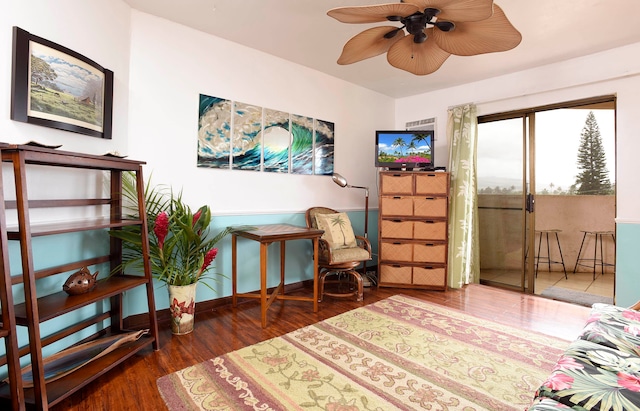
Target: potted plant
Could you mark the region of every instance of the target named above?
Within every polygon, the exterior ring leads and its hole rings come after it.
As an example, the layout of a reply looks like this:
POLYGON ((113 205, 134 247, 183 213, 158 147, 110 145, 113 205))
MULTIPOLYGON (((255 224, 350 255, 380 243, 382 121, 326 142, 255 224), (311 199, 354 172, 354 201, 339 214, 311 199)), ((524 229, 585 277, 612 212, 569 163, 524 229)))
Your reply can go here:
MULTIPOLYGON (((145 202, 149 235, 149 260, 153 277, 166 284, 169 295, 172 333, 177 334, 187 334, 193 330, 194 322, 196 285, 203 280, 215 280, 215 276, 209 272, 218 250, 215 246, 218 241, 231 232, 232 228, 228 227, 214 236, 210 236, 211 211, 208 205, 201 206, 194 214, 188 205, 183 202, 181 194, 167 193, 160 188, 148 186, 145 191, 145 202)), ((140 227, 128 227, 123 229, 110 231, 110 235, 123 241, 123 261, 119 269, 143 269, 142 244, 140 227)), ((136 201, 135 192, 135 182, 131 176, 126 176, 123 180, 124 191, 123 196, 131 201, 136 201)), ((204 284, 213 289, 208 282, 204 281, 204 284)))

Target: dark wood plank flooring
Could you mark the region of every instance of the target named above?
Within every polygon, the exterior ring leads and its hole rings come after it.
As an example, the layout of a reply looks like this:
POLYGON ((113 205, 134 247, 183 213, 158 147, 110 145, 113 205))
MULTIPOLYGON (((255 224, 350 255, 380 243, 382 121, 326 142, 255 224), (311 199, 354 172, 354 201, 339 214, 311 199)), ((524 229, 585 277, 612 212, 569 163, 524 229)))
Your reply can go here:
POLYGON ((589 308, 480 285, 471 285, 460 290, 434 291, 389 288, 365 289, 364 302, 326 297, 320 305, 319 313, 313 313, 310 302, 276 301, 268 312, 268 328, 262 329, 260 325, 260 310, 257 300, 243 300, 236 309, 225 306, 207 313, 197 315, 194 333, 182 336, 172 336, 166 326, 162 328, 160 337, 161 349, 157 351, 147 350, 132 358, 52 408, 56 411, 69 410, 93 411, 98 410, 166 410, 165 405, 156 387, 156 380, 161 376, 260 341, 281 335, 363 305, 372 303, 396 294, 403 294, 464 311, 480 317, 573 341, 582 328, 589 313, 589 308))

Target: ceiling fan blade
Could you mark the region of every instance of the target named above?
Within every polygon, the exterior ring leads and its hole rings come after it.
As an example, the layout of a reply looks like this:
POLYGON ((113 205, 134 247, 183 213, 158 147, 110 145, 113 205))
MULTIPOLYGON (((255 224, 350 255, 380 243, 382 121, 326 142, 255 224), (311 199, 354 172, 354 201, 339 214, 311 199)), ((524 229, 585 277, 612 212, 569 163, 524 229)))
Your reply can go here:
POLYGON ((474 22, 466 22, 456 23, 454 30, 447 32, 436 30, 433 31, 433 38, 439 47, 452 54, 463 56, 469 56, 487 53, 504 51, 512 49, 518 45, 521 41, 522 37, 520 33, 509 21, 500 7, 494 4, 494 12, 492 16, 485 20, 474 22))
POLYGON ((397 27, 389 26, 382 26, 365 30, 352 38, 346 43, 340 56, 337 63, 343 65, 350 64, 372 57, 382 54, 388 51, 391 46, 402 39, 405 35, 404 31, 397 27), (390 38, 386 38, 384 35, 391 32, 396 30, 396 34, 390 38))
POLYGON ((460 22, 479 21, 489 18, 492 14, 493 0, 404 0, 404 2, 417 6, 421 11, 427 8, 434 8, 441 11, 437 16, 438 20, 445 20, 452 21, 456 23, 460 22))
POLYGON ((327 12, 328 15, 343 23, 371 23, 388 21, 387 16, 397 16, 406 17, 418 11, 418 9, 415 5, 403 3, 392 3, 390 4, 384 4, 368 6, 341 7, 332 9, 327 12))
POLYGON ((427 39, 422 43, 415 43, 412 36, 406 36, 401 40, 392 45, 387 54, 387 59, 390 64, 395 67, 417 75, 424 75, 432 73, 439 69, 446 59, 449 57, 450 53, 440 49, 432 38, 433 29, 427 29, 427 39))

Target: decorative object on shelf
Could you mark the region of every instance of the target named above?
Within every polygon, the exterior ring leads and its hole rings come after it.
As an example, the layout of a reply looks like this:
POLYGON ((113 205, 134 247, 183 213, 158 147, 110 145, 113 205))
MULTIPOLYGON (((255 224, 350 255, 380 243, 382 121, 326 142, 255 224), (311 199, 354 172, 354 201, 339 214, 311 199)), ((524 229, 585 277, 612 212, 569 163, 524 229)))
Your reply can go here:
POLYGON ((112 151, 110 151, 104 154, 104 156, 108 157, 121 158, 121 159, 124 158, 128 157, 126 155, 122 155, 116 150, 112 151))
POLYGON ((56 149, 62 147, 62 145, 48 145, 34 141, 30 141, 26 143, 25 144, 25 145, 35 147, 51 149, 56 149))
POLYGON ((328 15, 343 23, 372 23, 393 21, 401 23, 402 27, 384 26, 370 28, 356 35, 346 43, 337 63, 343 65, 350 64, 385 53, 390 65, 417 75, 425 75, 437 71, 450 55, 469 56, 487 53, 506 51, 514 48, 521 42, 522 36, 509 21, 502 9, 491 0, 403 0, 399 3, 383 4, 367 6, 341 7, 328 10, 328 15))
POLYGON ((193 331, 195 319, 195 305, 196 289, 197 283, 182 286, 174 285, 168 285, 168 289, 170 305, 171 321, 171 330, 173 334, 178 335, 188 334, 193 331))
MULTIPOLYGON (((129 342, 136 341, 144 335, 148 333, 148 329, 136 331, 121 334, 113 335, 70 347, 51 356, 43 359, 45 379, 47 383, 51 382, 63 377, 97 359, 115 350, 119 347, 129 342)), ((21 370, 23 378, 23 384, 24 388, 29 388, 33 387, 33 377, 30 364, 21 370)))
POLYGON ((11 106, 11 119, 19 121, 64 130, 101 138, 111 139, 112 131, 113 92, 114 77, 113 72, 84 56, 74 51, 14 26, 13 31, 13 60, 11 106))
POLYGON ((77 295, 86 293, 94 289, 97 284, 97 277, 99 272, 97 270, 93 275, 86 267, 84 267, 78 271, 70 276, 65 282, 62 287, 65 292, 70 295, 77 295))

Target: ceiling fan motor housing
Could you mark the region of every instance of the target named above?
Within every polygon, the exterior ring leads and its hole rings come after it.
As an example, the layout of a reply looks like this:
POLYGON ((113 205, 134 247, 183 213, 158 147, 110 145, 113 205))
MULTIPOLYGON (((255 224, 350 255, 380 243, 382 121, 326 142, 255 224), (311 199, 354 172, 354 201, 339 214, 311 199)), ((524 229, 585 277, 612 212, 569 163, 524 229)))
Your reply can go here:
POLYGON ((403 18, 400 20, 404 25, 408 33, 414 36, 414 43, 423 43, 427 38, 425 31, 427 25, 435 23, 434 18, 440 13, 440 9, 431 8, 427 8, 422 12, 418 12, 403 18))

